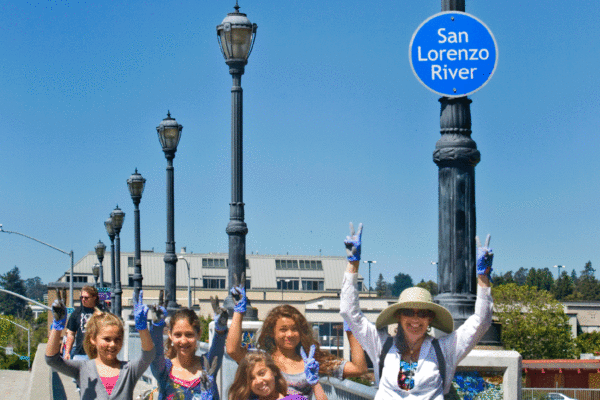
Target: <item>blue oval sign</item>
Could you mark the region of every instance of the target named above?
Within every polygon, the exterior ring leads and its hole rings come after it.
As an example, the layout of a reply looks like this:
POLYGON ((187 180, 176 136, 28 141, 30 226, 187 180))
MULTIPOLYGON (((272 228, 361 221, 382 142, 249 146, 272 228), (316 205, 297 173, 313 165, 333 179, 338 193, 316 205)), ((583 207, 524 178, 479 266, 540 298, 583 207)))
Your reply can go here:
POLYGON ((496 42, 492 33, 484 23, 472 15, 461 12, 452 11, 437 14, 430 17, 419 26, 413 35, 409 49, 409 57, 412 69, 415 75, 422 84, 435 93, 447 97, 460 97, 469 95, 477 91, 489 81, 496 68, 498 57, 498 51, 496 42))

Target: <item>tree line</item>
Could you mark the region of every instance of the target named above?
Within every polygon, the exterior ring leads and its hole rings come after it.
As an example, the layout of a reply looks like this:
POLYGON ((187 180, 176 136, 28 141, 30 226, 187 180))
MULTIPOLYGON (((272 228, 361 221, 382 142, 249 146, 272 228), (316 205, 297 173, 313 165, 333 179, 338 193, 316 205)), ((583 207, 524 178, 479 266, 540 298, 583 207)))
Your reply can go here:
MULTIPOLYGON (((31 355, 32 363, 38 343, 47 342, 47 312, 42 312, 36 320, 30 307, 26 307, 27 302, 15 296, 0 292, 0 331, 0 347, 13 347, 14 352, 23 356, 27 356, 28 340, 28 332, 13 323, 27 327, 31 333, 31 355)), ((6 273, 0 275, 0 287, 40 302, 44 303, 44 296, 47 292, 47 285, 43 284, 42 280, 38 277, 22 280, 19 270, 16 266, 6 273)), ((7 355, 5 349, 0 349, 0 369, 27 370, 28 362, 16 355, 7 355)))

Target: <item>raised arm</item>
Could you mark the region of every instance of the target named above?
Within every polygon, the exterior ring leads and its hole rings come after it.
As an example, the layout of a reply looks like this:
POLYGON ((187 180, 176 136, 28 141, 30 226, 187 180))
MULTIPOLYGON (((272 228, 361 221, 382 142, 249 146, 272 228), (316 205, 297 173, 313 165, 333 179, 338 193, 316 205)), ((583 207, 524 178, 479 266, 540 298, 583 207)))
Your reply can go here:
POLYGON ((361 376, 366 373, 368 369, 364 350, 358 341, 354 336, 349 326, 345 320, 344 323, 344 329, 348 338, 350 345, 351 358, 351 362, 345 363, 343 373, 343 378, 353 377, 357 377, 361 376))
MULTIPOLYGON (((447 376, 453 376, 456 366, 473 348, 478 343, 489 328, 492 322, 493 306, 493 300, 491 296, 491 287, 489 278, 492 268, 493 252, 489 247, 489 234, 485 246, 481 246, 478 237, 476 240, 478 246, 477 251, 477 275, 478 283, 474 314, 469 317, 458 329, 451 334, 440 339, 440 343, 444 351, 447 365, 446 372, 447 376)), ((447 381, 445 391, 449 387, 450 383, 447 381)))
MULTIPOLYGON (((386 331, 379 332, 374 324, 367 319, 361 311, 359 305, 359 294, 357 289, 358 269, 360 261, 362 238, 362 224, 359 225, 358 232, 355 234, 353 225, 350 223, 350 234, 344 242, 346 247, 348 262, 347 268, 344 276, 340 298, 340 314, 351 330, 353 335, 357 342, 373 361, 377 381, 378 379, 378 359, 384 342, 388 335, 386 331)), ((359 368, 349 373, 356 372, 364 368, 360 360, 356 366, 359 368)), ((359 361, 358 349, 355 347, 352 352, 357 354, 359 361)))
POLYGON ((73 378, 77 378, 79 371, 79 367, 82 361, 67 361, 63 360, 59 353, 60 349, 61 333, 65 326, 66 320, 66 307, 63 302, 60 298, 55 300, 52 305, 53 322, 51 326, 51 331, 45 355, 45 360, 48 365, 57 371, 73 378))
POLYGON ((151 306, 152 311, 152 321, 150 325, 150 334, 155 350, 155 356, 151 364, 151 371, 155 378, 160 382, 162 381, 163 377, 166 373, 166 365, 164 355, 163 333, 165 324, 165 318, 167 314, 167 310, 160 304, 158 305, 151 306))
POLYGON ((245 273, 243 273, 239 279, 234 276, 237 284, 232 287, 231 292, 235 303, 234 312, 231 325, 227 337, 226 346, 227 354, 238 363, 244 358, 247 352, 246 347, 242 346, 242 322, 246 309, 247 300, 246 296, 244 283, 245 281, 245 273))

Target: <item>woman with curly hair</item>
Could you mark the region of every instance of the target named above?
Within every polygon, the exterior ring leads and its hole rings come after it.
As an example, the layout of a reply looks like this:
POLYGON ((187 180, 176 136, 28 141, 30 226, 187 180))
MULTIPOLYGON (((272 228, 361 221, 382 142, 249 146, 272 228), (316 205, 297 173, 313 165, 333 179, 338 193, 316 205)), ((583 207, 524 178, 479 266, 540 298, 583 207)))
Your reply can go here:
MULTIPOLYGON (((306 318, 295 308, 289 305, 281 305, 271 310, 267 316, 260 331, 257 343, 257 347, 271 355, 276 365, 280 368, 288 386, 287 395, 302 395, 308 398, 314 393, 316 400, 326 400, 327 396, 319 383, 319 373, 335 377, 339 379, 359 376, 367 371, 366 360, 363 350, 351 333, 347 332, 351 347, 352 362, 348 362, 320 349, 318 341, 312 336, 312 330, 306 318)), ((239 285, 234 286, 231 291, 236 301, 231 325, 226 344, 227 353, 231 358, 240 363, 247 353, 247 348, 242 346, 242 321, 246 308, 246 298, 243 275, 239 285)))

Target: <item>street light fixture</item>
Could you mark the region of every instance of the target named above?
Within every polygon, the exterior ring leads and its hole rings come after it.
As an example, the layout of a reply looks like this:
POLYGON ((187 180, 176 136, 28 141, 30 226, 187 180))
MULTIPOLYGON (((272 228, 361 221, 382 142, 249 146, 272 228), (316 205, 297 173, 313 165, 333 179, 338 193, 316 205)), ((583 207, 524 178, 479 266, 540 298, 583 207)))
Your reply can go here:
POLYGON ((51 245, 42 241, 27 235, 14 231, 8 231, 3 229, 2 224, 0 224, 0 232, 4 233, 13 234, 13 233, 30 239, 47 246, 69 256, 71 261, 70 266, 69 293, 70 291, 69 300, 69 307, 74 307, 73 302, 73 279, 74 261, 74 257, 73 250, 67 252, 51 245))
POLYGON ((96 289, 98 286, 98 280, 100 273, 100 264, 96 262, 92 268, 92 272, 94 279, 96 289))
MULTIPOLYGON (((141 200, 146 180, 138 172, 136 167, 135 173, 130 176, 127 182, 131 197, 133 201, 135 209, 134 210, 134 226, 135 244, 134 267, 133 281, 134 291, 134 299, 138 299, 140 291, 142 287, 141 261, 140 238, 140 219, 139 204, 141 200)), ((134 314, 130 314, 131 320, 134 314)))
MULTIPOLYGON (((241 85, 241 78, 256 39, 257 25, 250 22, 245 14, 239 12, 239 6, 236 0, 235 12, 229 13, 217 28, 218 42, 232 78, 232 117, 231 121, 232 153, 232 193, 230 207, 230 220, 227 226, 226 231, 229 237, 229 251, 228 284, 230 289, 246 271, 246 237, 248 229, 244 219, 243 184, 243 93, 241 85)), ((234 302, 229 290, 228 295, 224 302, 224 307, 233 313, 234 302)), ((248 311, 245 317, 250 320, 257 320, 256 310, 252 308, 248 302, 248 311)))
POLYGON ((364 263, 368 263, 369 267, 369 285, 368 296, 371 297, 371 266, 372 262, 374 265, 376 262, 377 261, 372 261, 368 260, 370 261, 363 261, 364 263))
POLYGON ((172 314, 179 306, 176 301, 176 269, 177 257, 175 253, 174 224, 174 175, 173 160, 181 137, 182 125, 178 124, 171 116, 169 111, 166 116, 156 129, 158 134, 159 140, 168 163, 166 173, 167 171, 167 233, 166 250, 164 258, 165 268, 165 289, 168 314, 172 314))
POLYGON ((181 255, 178 256, 178 259, 181 259, 185 261, 187 266, 188 276, 188 308, 192 308, 191 288, 190 279, 190 265, 187 259, 184 258, 184 255, 186 255, 185 248, 184 246, 181 251, 181 255))
POLYGON ((99 271, 100 287, 103 288, 104 286, 104 280, 103 267, 102 263, 104 258, 106 247, 100 239, 98 243, 95 247, 95 250, 97 257, 99 261, 99 271))
POLYGON ((557 277, 559 280, 560 276, 560 269, 563 268, 563 269, 567 267, 563 265, 554 265, 553 267, 558 269, 558 275, 557 277))
POLYGON ((115 306, 114 310, 116 315, 121 318, 122 305, 122 301, 121 297, 122 293, 121 284, 120 255, 120 232, 122 228, 125 216, 125 214, 117 205, 115 209, 111 212, 112 224, 115 234, 115 244, 116 248, 115 257, 115 279, 116 277, 115 286, 115 306))
POLYGON ((115 232, 112 221, 112 213, 111 216, 104 222, 105 228, 110 239, 111 243, 111 291, 110 296, 111 300, 110 309, 111 313, 115 314, 115 289, 116 285, 115 272, 115 245, 114 241, 115 237, 115 232))

